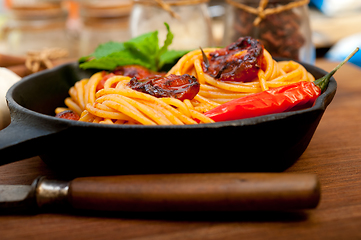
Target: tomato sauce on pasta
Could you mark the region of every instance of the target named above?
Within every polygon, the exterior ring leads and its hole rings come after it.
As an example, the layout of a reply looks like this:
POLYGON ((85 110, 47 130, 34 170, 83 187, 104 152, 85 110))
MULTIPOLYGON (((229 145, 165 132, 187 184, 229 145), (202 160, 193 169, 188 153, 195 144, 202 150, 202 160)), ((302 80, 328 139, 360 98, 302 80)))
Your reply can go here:
MULTIPOLYGON (((134 90, 128 86, 132 78, 128 76, 112 75, 102 82, 104 75, 103 71, 96 73, 89 78, 78 81, 69 91, 69 97, 65 99, 66 108, 58 108, 54 111, 58 114, 66 110, 70 110, 79 115, 79 121, 96 123, 113 124, 168 125, 210 123, 215 122, 203 114, 207 111, 223 103, 255 93, 301 81, 315 81, 314 77, 299 63, 292 61, 284 61, 276 62, 267 50, 263 48, 261 59, 253 79, 245 81, 220 81, 215 75, 211 76, 204 68, 204 60, 201 50, 195 50, 188 53, 179 60, 165 76, 187 74, 195 77, 200 85, 198 94, 192 99, 179 99, 171 97, 162 97, 158 98, 149 94, 134 90), (99 82, 103 87, 99 89, 99 82)), ((220 48, 206 48, 202 50, 208 58, 220 48)), ((240 55, 244 53, 240 50, 233 53, 240 55)))

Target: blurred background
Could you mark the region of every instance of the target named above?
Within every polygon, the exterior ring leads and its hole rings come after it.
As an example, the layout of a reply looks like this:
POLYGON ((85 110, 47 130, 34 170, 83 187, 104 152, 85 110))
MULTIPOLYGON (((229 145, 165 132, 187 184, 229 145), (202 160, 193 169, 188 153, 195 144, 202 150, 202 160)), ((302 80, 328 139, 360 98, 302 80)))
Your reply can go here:
MULTIPOLYGON (((160 42, 165 38, 166 30, 162 22, 168 22, 175 36, 172 48, 185 49, 191 49, 210 46, 225 46, 240 36, 249 35, 264 39, 266 48, 274 49, 274 56, 288 57, 314 64, 315 58, 326 58, 333 61, 338 61, 342 59, 357 46, 361 46, 361 0, 312 0, 298 11, 295 7, 290 14, 282 13, 262 20, 258 26, 253 25, 256 16, 234 6, 234 2, 256 8, 260 0, 250 0, 226 1, 220 0, 198 1, 194 4, 173 4, 180 1, 162 1, 166 4, 170 2, 171 12, 159 6, 159 1, 119 0, 2 0, 0 7, 0 54, 5 55, 23 57, 30 51, 39 51, 45 48, 59 48, 68 50, 67 59, 75 59, 90 54, 99 44, 109 41, 126 41, 133 37, 149 31, 158 30, 160 35, 160 42), (261 34, 270 29, 274 29, 271 34, 261 34), (293 31, 283 35, 287 27, 293 31), (294 48, 286 47, 286 42, 294 48)), ((269 0, 269 9, 279 3, 284 4, 285 0, 269 0)), ((361 60, 359 55, 352 59, 353 63, 361 67, 361 60)))

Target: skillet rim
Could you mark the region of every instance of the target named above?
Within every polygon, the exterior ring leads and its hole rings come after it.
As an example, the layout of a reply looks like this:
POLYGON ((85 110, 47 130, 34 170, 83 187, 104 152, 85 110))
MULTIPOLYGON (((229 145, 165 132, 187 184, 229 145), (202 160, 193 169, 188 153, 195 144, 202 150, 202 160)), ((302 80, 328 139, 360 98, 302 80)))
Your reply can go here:
MULTIPOLYGON (((154 126, 148 125, 119 125, 97 124, 85 122, 80 122, 71 120, 56 118, 53 116, 37 112, 24 107, 15 101, 13 95, 17 88, 26 82, 33 81, 33 79, 48 73, 61 71, 73 65, 78 65, 77 61, 71 62, 57 66, 51 69, 47 69, 43 71, 26 76, 12 86, 8 91, 6 97, 9 109, 11 105, 11 119, 13 120, 20 112, 49 121, 49 124, 54 123, 65 125, 72 127, 89 127, 100 128, 127 129, 187 129, 233 127, 258 125, 256 124, 275 121, 316 111, 324 111, 331 102, 337 88, 337 83, 333 76, 331 78, 326 91, 317 98, 315 103, 312 107, 305 109, 287 112, 271 114, 262 116, 244 119, 229 121, 210 123, 183 125, 158 125, 154 126)), ((302 64, 308 71, 318 72, 323 75, 327 73, 326 71, 313 65, 301 62, 298 63, 302 64)))

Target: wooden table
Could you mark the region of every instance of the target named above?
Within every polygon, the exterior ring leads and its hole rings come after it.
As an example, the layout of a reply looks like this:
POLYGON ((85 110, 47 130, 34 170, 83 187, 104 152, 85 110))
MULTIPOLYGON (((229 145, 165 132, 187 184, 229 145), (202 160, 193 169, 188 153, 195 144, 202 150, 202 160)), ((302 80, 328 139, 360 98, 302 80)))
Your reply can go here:
POLYGON ((350 12, 333 16, 328 16, 316 9, 310 8, 310 26, 312 30, 312 42, 315 44, 316 48, 327 48, 331 47, 339 41, 351 35, 358 34, 361 30, 356 26, 361 20, 361 15, 358 11, 350 12))
MULTIPOLYGON (((35 215, 16 215, 0 216, 0 239, 85 239, 89 240, 94 239, 203 239, 294 239, 361 239, 361 76, 361 69, 347 63, 335 76, 338 83, 338 88, 335 98, 327 110, 308 148, 301 157, 287 172, 301 172, 318 174, 322 187, 322 199, 317 209, 297 212, 269 213, 241 213, 219 214, 202 213, 194 214, 81 214, 72 215, 65 213, 58 214, 48 213, 43 213, 35 215)), ((45 165, 39 158, 35 157, 0 167, 0 184, 29 184, 39 175, 45 175, 55 177, 54 172, 45 165)), ((332 69, 336 64, 320 60, 315 64, 326 70, 332 69)))

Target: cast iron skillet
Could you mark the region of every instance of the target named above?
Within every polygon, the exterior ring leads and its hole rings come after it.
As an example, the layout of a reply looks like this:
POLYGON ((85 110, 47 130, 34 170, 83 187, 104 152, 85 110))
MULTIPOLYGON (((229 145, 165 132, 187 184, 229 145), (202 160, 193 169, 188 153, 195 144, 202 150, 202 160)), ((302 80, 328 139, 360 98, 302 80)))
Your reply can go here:
MULTIPOLYGON (((39 155, 43 161, 56 170, 68 173, 79 175, 187 172, 234 172, 257 171, 282 171, 293 164, 302 154, 307 147, 326 108, 332 100, 336 91, 336 81, 332 78, 327 89, 317 100, 314 106, 308 109, 264 116, 241 120, 208 124, 177 126, 115 126, 87 123, 61 119, 53 117, 55 108, 63 105, 64 98, 68 96, 68 89, 77 81, 95 72, 80 70, 77 63, 70 63, 26 77, 11 87, 6 96, 11 114, 11 124, 0 132, 0 165, 39 155)), ((314 75, 316 79, 326 74, 323 70, 307 64, 303 64, 310 73, 314 75)))

